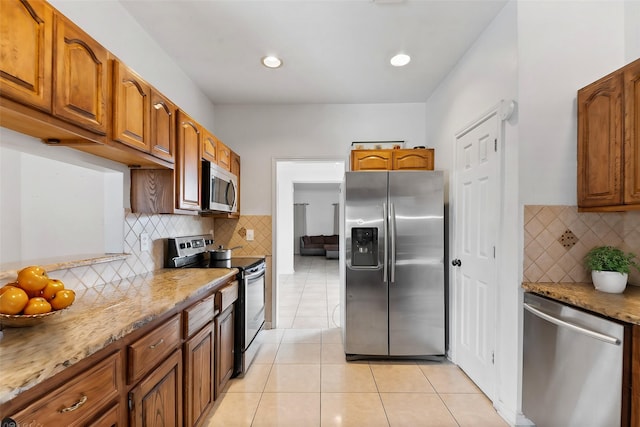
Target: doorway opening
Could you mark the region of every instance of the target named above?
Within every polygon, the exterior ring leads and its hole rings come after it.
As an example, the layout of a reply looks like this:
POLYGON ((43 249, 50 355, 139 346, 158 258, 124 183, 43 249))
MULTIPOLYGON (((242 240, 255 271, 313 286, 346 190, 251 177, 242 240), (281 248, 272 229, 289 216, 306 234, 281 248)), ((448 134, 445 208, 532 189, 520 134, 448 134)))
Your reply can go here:
MULTIPOLYGON (((341 212, 340 187, 344 178, 345 166, 345 159, 273 159, 274 176, 273 225, 274 268, 272 296, 272 328, 303 328, 336 326, 333 319, 339 319, 338 296, 327 290, 327 283, 338 292, 339 284, 339 259, 327 259, 326 255, 310 256, 296 255, 296 238, 295 219, 296 187, 298 196, 311 197, 315 190, 317 203, 329 205, 320 208, 318 214, 329 216, 329 218, 314 224, 307 223, 306 233, 335 233, 335 212, 341 212), (333 196, 329 196, 332 190, 336 192, 333 196)), ((309 201, 307 220, 311 220, 312 205, 309 201)), ((338 243, 340 239, 340 224, 338 224, 338 243)), ((300 199, 298 203, 306 203, 300 199)))

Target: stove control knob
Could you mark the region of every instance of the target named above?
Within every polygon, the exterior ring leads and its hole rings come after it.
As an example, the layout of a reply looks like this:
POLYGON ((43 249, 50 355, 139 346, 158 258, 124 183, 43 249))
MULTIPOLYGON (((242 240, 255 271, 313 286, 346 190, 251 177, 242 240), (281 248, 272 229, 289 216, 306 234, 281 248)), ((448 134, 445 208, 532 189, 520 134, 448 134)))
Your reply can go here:
POLYGON ((180 243, 179 246, 180 249, 184 249, 186 248, 186 244, 184 243, 180 243))
POLYGON ((191 242, 187 242, 186 244, 187 248, 191 248, 192 244, 191 246, 191 242))

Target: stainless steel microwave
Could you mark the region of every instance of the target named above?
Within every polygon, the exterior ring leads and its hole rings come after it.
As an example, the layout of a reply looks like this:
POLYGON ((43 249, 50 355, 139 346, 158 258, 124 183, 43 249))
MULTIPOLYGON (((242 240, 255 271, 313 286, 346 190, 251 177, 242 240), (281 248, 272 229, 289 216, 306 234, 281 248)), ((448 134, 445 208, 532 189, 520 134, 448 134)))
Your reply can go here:
POLYGON ((230 213, 237 213, 237 198, 238 192, 237 183, 238 179, 235 175, 228 171, 219 167, 218 165, 212 164, 208 161, 202 161, 202 207, 203 211, 210 211, 230 213))

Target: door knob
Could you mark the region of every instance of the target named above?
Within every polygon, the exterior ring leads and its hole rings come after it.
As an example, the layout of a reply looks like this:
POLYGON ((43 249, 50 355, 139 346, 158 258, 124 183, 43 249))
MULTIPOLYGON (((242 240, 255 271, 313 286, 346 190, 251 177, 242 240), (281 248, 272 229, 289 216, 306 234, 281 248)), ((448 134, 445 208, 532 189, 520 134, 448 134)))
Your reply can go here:
POLYGON ((459 268, 462 264, 460 260, 459 259, 455 259, 452 261, 452 265, 454 266, 458 266, 459 268))

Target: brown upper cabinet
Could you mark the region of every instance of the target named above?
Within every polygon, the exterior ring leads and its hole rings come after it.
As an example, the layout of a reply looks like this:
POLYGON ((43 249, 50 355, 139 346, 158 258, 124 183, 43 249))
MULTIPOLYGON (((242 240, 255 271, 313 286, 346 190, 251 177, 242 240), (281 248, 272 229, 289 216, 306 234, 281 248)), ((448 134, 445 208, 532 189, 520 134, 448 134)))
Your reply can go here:
POLYGON ((113 67, 113 132, 112 139, 138 149, 145 152, 149 152, 151 148, 150 135, 150 102, 151 88, 144 80, 127 67, 121 61, 113 60, 113 67))
POLYGON ((203 133, 202 144, 202 158, 214 164, 218 164, 217 149, 218 139, 213 135, 205 129, 203 133))
POLYGON ((577 188, 579 208, 584 211, 623 211, 640 209, 640 58, 624 67, 579 90, 577 98, 578 112, 578 171, 577 188))
POLYGON ((107 132, 108 78, 108 51, 85 33, 78 27, 65 17, 56 12, 55 19, 53 59, 54 63, 53 114, 84 128, 105 136, 107 132))
POLYGON ((112 139, 119 142, 172 163, 174 163, 176 106, 166 97, 156 90, 120 61, 113 60, 113 116, 112 139))
POLYGON ((216 153, 217 151, 217 164, 221 167, 229 171, 231 170, 231 152, 230 148, 223 143, 218 139, 217 142, 216 153))
POLYGON ((0 125, 36 137, 53 142, 105 142, 108 124, 108 51, 44 1, 38 0, 3 0, 0 16, 0 116, 0 125))
POLYGON ((53 10, 47 3, 40 1, 3 1, 0 17, 0 72, 0 91, 3 96, 47 112, 51 112, 52 87, 52 54, 53 24, 53 10))
POLYGON ((150 153, 157 157, 173 163, 175 159, 175 139, 176 133, 175 129, 177 106, 166 97, 152 88, 151 91, 151 121, 151 130, 150 153))
POLYGON ((201 145, 202 129, 200 125, 185 113, 178 109, 176 163, 176 171, 177 208, 181 209, 199 211, 201 199, 201 145))
POLYGON ((434 149, 379 149, 377 150, 351 150, 351 171, 357 171, 394 170, 434 170, 434 149))

